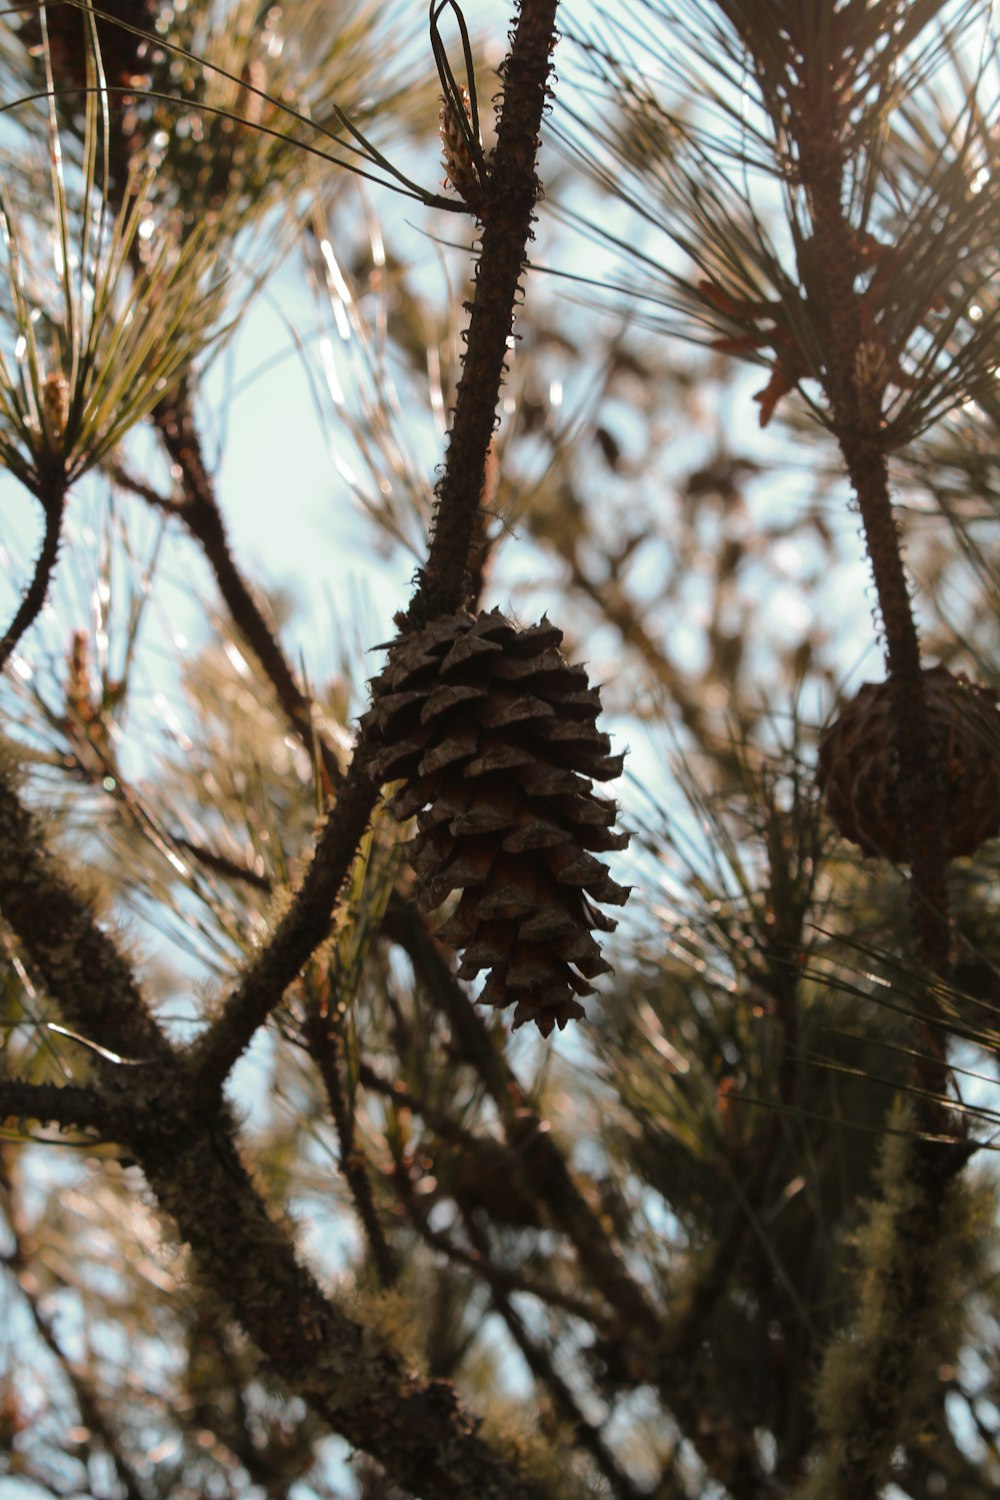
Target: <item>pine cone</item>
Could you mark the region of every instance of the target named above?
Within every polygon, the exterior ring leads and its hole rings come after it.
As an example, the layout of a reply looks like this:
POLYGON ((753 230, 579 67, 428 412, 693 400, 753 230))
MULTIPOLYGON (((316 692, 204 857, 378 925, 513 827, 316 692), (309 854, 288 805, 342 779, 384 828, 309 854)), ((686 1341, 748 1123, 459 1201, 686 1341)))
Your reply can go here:
POLYGON ((591 930, 611 932, 617 924, 594 906, 595 901, 621 905, 629 890, 613 882, 595 853, 624 848, 628 835, 614 832, 615 804, 594 794, 591 781, 618 777, 624 757, 611 755, 609 737, 595 728, 601 700, 582 667, 569 665, 558 649, 563 634, 546 620, 522 631, 496 610, 474 617, 464 611, 439 619, 392 649, 366 722, 382 743, 371 764, 374 777, 405 782, 390 803, 400 820, 416 814, 418 831, 406 850, 419 879, 421 905, 434 909, 456 888, 464 893, 438 936, 465 953, 458 973, 465 979, 489 969, 480 1002, 500 1007, 515 1005, 514 1028, 532 1019, 544 1035, 585 1013, 574 996, 594 993, 589 980, 610 969, 591 930))
MULTIPOLYGON (((898 863, 908 859, 908 840, 899 793, 895 722, 892 707, 894 684, 865 684, 826 733, 820 745, 817 779, 829 815, 841 833, 864 850, 898 863)), ((940 666, 924 671, 930 751, 942 765, 947 801, 947 848, 950 857, 970 854, 1000 830, 1000 723, 996 693, 940 666)))

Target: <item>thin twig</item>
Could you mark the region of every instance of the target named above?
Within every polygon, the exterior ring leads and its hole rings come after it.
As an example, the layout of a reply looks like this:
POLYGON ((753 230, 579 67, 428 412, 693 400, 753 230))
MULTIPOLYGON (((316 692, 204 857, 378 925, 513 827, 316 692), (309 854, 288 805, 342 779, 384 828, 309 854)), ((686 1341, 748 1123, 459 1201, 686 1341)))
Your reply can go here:
POLYGON ((441 1137, 474 1150, 478 1144, 479 1138, 451 1119, 445 1112, 419 1097, 397 1080, 385 1079, 367 1063, 361 1060, 358 1071, 359 1080, 368 1089, 392 1100, 396 1106, 407 1109, 418 1115, 441 1137))
POLYGON ((359 743, 334 809, 323 828, 311 863, 290 907, 224 1003, 217 1020, 193 1045, 189 1062, 205 1088, 218 1089, 259 1028, 281 1001, 286 989, 331 930, 334 907, 372 813, 379 790, 366 771, 363 743, 359 743))
POLYGON ((84 1086, 36 1083, 15 1079, 1 1079, 0 1084, 0 1119, 34 1121, 41 1125, 56 1124, 62 1129, 107 1131, 109 1113, 99 1095, 84 1086))
POLYGON ((127 468, 119 455, 115 455, 113 459, 107 466, 107 471, 112 482, 120 488, 133 494, 151 506, 167 515, 182 515, 184 501, 163 494, 153 486, 127 468))
POLYGON ((118 1434, 105 1411, 105 1404, 96 1391, 90 1375, 65 1352, 57 1336, 53 1322, 44 1312, 35 1289, 35 1278, 24 1274, 28 1266, 25 1244, 26 1233, 14 1214, 9 1214, 8 1223, 15 1240, 14 1253, 3 1258, 12 1273, 40 1338, 49 1351, 70 1387, 83 1425, 89 1434, 98 1438, 101 1447, 110 1461, 127 1500, 148 1500, 149 1492, 121 1445, 118 1434))
POLYGON ((65 494, 61 491, 48 499, 44 505, 45 524, 42 544, 31 582, 0 644, 0 671, 2 671, 20 640, 36 619, 44 606, 58 554, 61 537, 62 522, 65 506, 65 494))
POLYGON ((353 1112, 348 1106, 343 1083, 343 1016, 329 1006, 329 986, 325 986, 326 993, 310 986, 303 1030, 307 1048, 319 1070, 338 1137, 340 1167, 351 1194, 366 1237, 372 1261, 381 1286, 387 1290, 397 1283, 399 1271, 396 1258, 388 1243, 377 1211, 364 1157, 356 1144, 353 1112))
POLYGON ((252 869, 243 862, 178 834, 173 834, 170 839, 175 848, 188 854, 199 864, 213 873, 233 882, 247 885, 264 893, 271 893, 275 885, 268 875, 252 869))
POLYGON ((426 928, 420 914, 398 898, 390 900, 383 930, 403 947, 436 1004, 449 1021, 457 1047, 478 1073, 497 1105, 508 1144, 521 1155, 540 1204, 563 1233, 567 1234, 600 1294, 628 1322, 652 1332, 660 1323, 659 1315, 637 1282, 629 1275, 620 1252, 581 1193, 549 1131, 534 1112, 517 1077, 492 1040, 487 1027, 452 972, 447 959, 426 928))
POLYGON ((575 1435, 592 1454, 616 1494, 627 1500, 638 1500, 638 1492, 607 1449, 599 1431, 586 1418, 568 1387, 558 1374, 547 1352, 529 1338, 522 1319, 510 1302, 509 1293, 519 1288, 510 1286, 508 1273, 495 1264, 485 1232, 476 1225, 471 1215, 463 1214, 463 1222, 473 1248, 471 1253, 456 1245, 446 1233, 433 1229, 422 1206, 418 1201, 405 1170, 394 1173, 394 1183, 411 1224, 428 1247, 473 1271, 488 1286, 493 1304, 504 1320, 534 1377, 549 1390, 562 1418, 572 1424, 575 1435))
MULTIPOLYGON (((459 1245, 444 1231, 435 1230, 427 1221, 426 1215, 420 1215, 419 1231, 428 1246, 490 1285, 499 1286, 509 1293, 520 1293, 535 1298, 544 1305, 556 1307, 598 1329, 605 1327, 610 1334, 613 1330, 606 1313, 595 1308, 594 1304, 526 1274, 519 1269, 503 1266, 490 1258, 485 1258, 479 1250, 468 1250, 459 1245)), ((409 1214, 413 1194, 408 1192, 404 1173, 397 1171, 393 1176, 393 1182, 409 1214)))
POLYGON ((172 1060, 172 1049, 155 1022, 135 978, 111 937, 101 929, 89 908, 59 871, 32 816, 25 810, 16 792, 13 767, 0 757, 0 910, 23 944, 41 978, 60 1005, 69 1023, 92 1043, 107 1051, 106 1061, 113 1067, 122 1061, 172 1060))
MULTIPOLYGON (((491 1299, 535 1379, 550 1395, 561 1419, 570 1424, 575 1440, 590 1453, 611 1487, 612 1494, 623 1500, 640 1500, 640 1492, 607 1446, 599 1428, 587 1419, 571 1389, 559 1373, 550 1352, 529 1334, 523 1320, 511 1302, 508 1289, 491 1277, 490 1270, 484 1269, 484 1276, 490 1287, 491 1299)), ((463 1214, 463 1222, 471 1243, 479 1254, 484 1268, 489 1268, 492 1264, 488 1234, 471 1215, 463 1214)))
MULTIPOLYGON (((339 755, 322 731, 313 704, 298 685, 272 623, 235 562, 212 478, 208 471, 188 391, 184 387, 154 409, 153 418, 167 453, 179 472, 183 504, 168 503, 167 513, 179 516, 200 545, 212 569, 221 594, 232 619, 272 685, 285 714, 307 751, 319 754, 330 789, 338 786, 344 777, 339 755)), ((144 497, 155 503, 163 503, 155 491, 144 497)))
POLYGON ((516 1076, 491 1039, 487 1027, 452 972, 444 954, 426 928, 419 913, 397 897, 390 900, 383 926, 386 933, 403 947, 436 1004, 450 1022, 457 1047, 478 1073, 496 1103, 509 1146, 521 1155, 529 1179, 546 1214, 572 1244, 589 1284, 617 1314, 616 1340, 628 1342, 630 1359, 656 1387, 712 1475, 730 1487, 737 1500, 765 1500, 776 1492, 770 1477, 761 1466, 753 1434, 728 1433, 726 1443, 703 1427, 704 1410, 688 1366, 673 1357, 670 1324, 630 1272, 621 1251, 577 1185, 555 1140, 532 1108, 516 1076))

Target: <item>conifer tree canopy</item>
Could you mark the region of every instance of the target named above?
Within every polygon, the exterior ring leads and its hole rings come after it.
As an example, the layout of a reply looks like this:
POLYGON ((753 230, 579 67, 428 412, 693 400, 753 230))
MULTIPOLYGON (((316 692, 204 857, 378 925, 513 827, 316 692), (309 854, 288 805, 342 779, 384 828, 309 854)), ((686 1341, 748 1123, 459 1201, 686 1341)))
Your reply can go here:
POLYGON ((33 0, 0 18, 0 1320, 0 1495, 28 1500, 986 1500, 1000 1492, 1000 1293, 996 1145, 1000 986, 1000 248, 1000 57, 987 0, 517 0, 510 5, 392 0, 33 0))

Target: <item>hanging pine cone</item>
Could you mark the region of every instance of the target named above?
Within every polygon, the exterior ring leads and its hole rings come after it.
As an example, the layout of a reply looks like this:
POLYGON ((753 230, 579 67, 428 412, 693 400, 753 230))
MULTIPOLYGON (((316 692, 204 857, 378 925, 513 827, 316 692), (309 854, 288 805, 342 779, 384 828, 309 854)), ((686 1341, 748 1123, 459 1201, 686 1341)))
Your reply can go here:
MULTIPOLYGON (((829 815, 843 836, 860 845, 865 854, 877 854, 898 863, 908 858, 908 839, 899 795, 895 721, 892 704, 894 685, 866 683, 826 733, 820 745, 817 779, 829 815)), ((996 693, 940 666, 924 671, 929 748, 942 766, 947 802, 947 848, 950 858, 973 853, 984 841, 1000 832, 1000 720, 996 693)))
POLYGON ((401 820, 416 814, 418 830, 407 851, 420 883, 421 905, 434 909, 456 888, 464 893, 438 936, 465 953, 458 973, 465 979, 489 969, 480 1002, 500 1007, 515 1005, 514 1028, 532 1019, 544 1034, 585 1013, 574 997, 594 992, 589 980, 610 969, 591 930, 609 932, 617 925, 592 903, 624 904, 629 890, 615 883, 595 853, 624 848, 628 835, 614 832, 615 804, 595 794, 591 782, 619 776, 624 757, 610 755, 610 739, 595 727, 601 701, 582 667, 570 665, 559 652, 562 633, 545 619, 537 626, 520 630, 496 610, 475 617, 464 611, 439 619, 392 649, 367 722, 383 743, 372 761, 372 774, 381 781, 403 780, 390 805, 401 820))

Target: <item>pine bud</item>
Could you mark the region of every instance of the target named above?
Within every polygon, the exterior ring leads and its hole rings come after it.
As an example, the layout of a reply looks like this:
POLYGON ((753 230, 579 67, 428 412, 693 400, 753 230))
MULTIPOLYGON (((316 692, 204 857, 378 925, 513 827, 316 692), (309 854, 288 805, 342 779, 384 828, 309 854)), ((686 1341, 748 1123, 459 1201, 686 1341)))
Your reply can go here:
POLYGON ((471 104, 468 91, 464 86, 459 90, 465 118, 465 129, 454 104, 449 97, 443 96, 439 119, 439 133, 442 144, 442 154, 447 173, 447 181, 471 209, 478 210, 483 200, 483 186, 474 154, 471 148, 466 130, 470 129, 478 140, 478 127, 471 115, 471 104))

